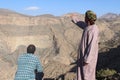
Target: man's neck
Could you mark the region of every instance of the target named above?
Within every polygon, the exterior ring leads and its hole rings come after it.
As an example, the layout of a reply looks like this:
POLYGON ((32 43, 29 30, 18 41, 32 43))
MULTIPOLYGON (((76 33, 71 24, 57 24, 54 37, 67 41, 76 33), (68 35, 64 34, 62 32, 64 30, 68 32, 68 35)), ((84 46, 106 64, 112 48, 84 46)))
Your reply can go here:
POLYGON ((94 24, 90 24, 90 22, 89 23, 88 21, 87 26, 95 25, 94 24))

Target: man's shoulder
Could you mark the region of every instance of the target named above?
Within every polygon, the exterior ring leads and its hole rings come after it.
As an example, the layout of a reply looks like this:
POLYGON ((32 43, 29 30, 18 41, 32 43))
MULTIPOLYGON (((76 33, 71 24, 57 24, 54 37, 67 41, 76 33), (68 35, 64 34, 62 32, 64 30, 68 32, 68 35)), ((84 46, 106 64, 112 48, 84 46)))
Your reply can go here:
POLYGON ((33 54, 25 53, 24 53, 19 56, 21 57, 26 57, 37 58, 37 56, 33 54))
POLYGON ((27 53, 27 56, 35 58, 37 58, 37 56, 36 55, 27 53))

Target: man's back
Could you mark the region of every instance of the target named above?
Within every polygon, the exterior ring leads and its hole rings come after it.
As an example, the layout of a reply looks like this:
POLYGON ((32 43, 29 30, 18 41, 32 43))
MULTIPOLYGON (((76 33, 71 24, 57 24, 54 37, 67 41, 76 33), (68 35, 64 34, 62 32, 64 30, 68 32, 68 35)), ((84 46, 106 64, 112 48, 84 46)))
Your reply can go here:
POLYGON ((35 79, 35 75, 34 70, 36 69, 40 72, 42 72, 42 67, 40 63, 38 58, 33 54, 26 54, 28 53, 21 55, 18 59, 18 68, 15 76, 15 80, 32 80, 33 79, 34 80, 35 79))

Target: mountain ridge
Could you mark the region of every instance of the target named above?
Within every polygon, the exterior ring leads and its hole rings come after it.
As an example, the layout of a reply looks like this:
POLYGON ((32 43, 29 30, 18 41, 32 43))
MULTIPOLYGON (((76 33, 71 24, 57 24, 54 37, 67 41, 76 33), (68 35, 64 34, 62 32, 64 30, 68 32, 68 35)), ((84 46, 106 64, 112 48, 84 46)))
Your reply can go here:
MULTIPOLYGON (((4 12, 2 13, 0 13, 1 14, 5 15, 4 14, 6 13, 9 14, 7 13, 12 14, 17 14, 25 16, 33 17, 42 16, 48 16, 49 18, 49 16, 53 17, 51 16, 55 17, 55 15, 51 14, 43 14, 34 16, 21 13, 17 12, 13 10, 8 9, 0 8, 0 12, 4 12)), ((118 16, 120 16, 120 12, 119 14, 112 12, 114 13, 110 12, 107 12, 109 13, 106 13, 101 16, 100 17, 100 18, 104 18, 105 16, 105 18, 109 16, 116 16, 115 17, 116 18, 118 16)), ((74 13, 80 15, 80 13, 76 12, 71 12, 66 14, 60 15, 62 16, 74 13)), ((81 15, 83 15, 82 13, 81 15)), ((113 17, 113 18, 114 18, 114 17, 113 17)))
MULTIPOLYGON (((4 12, 7 14, 3 15, 5 14, 0 15, 0 59, 1 63, 0 68, 0 72, 2 69, 2 73, 6 73, 3 77, 0 73, 0 79, 8 80, 13 80, 17 65, 16 66, 18 56, 23 53, 26 53, 26 47, 30 44, 35 44, 37 48, 36 51, 35 55, 37 55, 41 61, 45 71, 45 78, 57 78, 61 75, 64 74, 65 76, 65 80, 67 80, 70 76, 68 76, 67 73, 68 71, 68 74, 72 74, 71 78, 75 77, 75 69, 74 72, 70 72, 73 67, 74 69, 75 65, 70 65, 75 62, 77 58, 77 53, 78 45, 80 41, 82 34, 82 29, 81 29, 72 22, 70 16, 71 13, 66 14, 62 16, 56 16, 48 14, 36 16, 25 16, 19 15, 15 12, 10 12, 6 13, 6 9, 4 12), (10 15, 5 15, 8 14, 10 15), (52 66, 54 65, 55 67, 52 66)), ((106 51, 110 49, 111 48, 116 48, 119 44, 120 46, 119 42, 120 36, 118 35, 120 31, 120 19, 118 18, 115 20, 107 20, 102 18, 97 20, 96 24, 97 24, 100 30, 100 39, 99 43, 100 49, 99 49, 101 53, 106 51)), ((84 20, 84 15, 82 14, 77 14, 77 18, 78 16, 83 22, 84 20)))

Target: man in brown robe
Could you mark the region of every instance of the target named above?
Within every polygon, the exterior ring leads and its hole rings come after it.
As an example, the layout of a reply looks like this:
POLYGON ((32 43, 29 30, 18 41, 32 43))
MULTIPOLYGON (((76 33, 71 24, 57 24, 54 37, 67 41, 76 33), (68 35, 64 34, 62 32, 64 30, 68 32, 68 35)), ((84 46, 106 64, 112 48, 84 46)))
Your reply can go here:
POLYGON ((77 69, 77 80, 96 80, 95 75, 96 70, 96 66, 98 55, 98 37, 99 31, 97 25, 96 26, 95 22, 97 18, 96 15, 93 11, 89 10, 85 13, 85 21, 84 25, 83 22, 78 20, 76 17, 77 16, 72 16, 72 18, 73 22, 77 24, 78 26, 83 28, 84 31, 83 32, 79 48, 78 53, 77 69))

